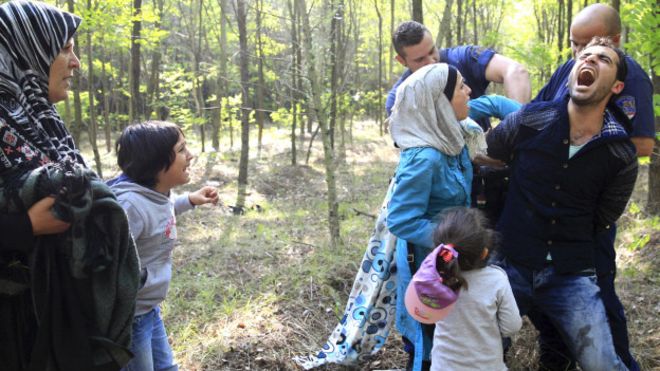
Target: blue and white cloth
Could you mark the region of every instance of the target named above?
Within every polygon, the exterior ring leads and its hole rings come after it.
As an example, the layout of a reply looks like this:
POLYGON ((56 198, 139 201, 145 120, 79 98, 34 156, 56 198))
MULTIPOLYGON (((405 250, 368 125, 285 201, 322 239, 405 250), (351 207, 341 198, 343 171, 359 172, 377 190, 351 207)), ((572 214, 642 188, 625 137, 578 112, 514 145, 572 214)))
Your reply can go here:
POLYGON ((321 350, 315 355, 294 357, 294 361, 305 369, 311 369, 325 364, 332 363, 347 365, 353 365, 365 358, 378 352, 384 345, 389 333, 396 311, 396 287, 397 271, 394 259, 396 239, 387 229, 388 204, 392 194, 395 182, 391 181, 359 269, 357 274, 342 317, 340 321, 321 350))

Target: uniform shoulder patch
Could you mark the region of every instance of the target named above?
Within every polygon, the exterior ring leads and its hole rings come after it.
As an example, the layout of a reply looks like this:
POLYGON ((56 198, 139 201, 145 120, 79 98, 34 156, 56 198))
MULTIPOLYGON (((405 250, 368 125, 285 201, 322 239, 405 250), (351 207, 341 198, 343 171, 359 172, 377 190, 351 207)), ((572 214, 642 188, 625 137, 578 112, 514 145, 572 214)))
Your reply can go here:
POLYGON ((616 104, 624 113, 629 119, 633 119, 636 114, 636 102, 634 96, 625 95, 616 98, 616 104))

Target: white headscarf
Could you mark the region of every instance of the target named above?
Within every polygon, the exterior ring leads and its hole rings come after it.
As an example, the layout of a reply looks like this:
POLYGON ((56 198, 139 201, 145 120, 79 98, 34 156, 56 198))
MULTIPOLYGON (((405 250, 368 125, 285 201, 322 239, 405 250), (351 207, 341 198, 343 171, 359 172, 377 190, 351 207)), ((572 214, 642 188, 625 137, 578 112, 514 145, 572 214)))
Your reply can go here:
MULTIPOLYGON (((390 118, 390 132, 395 143, 402 149, 414 147, 432 147, 447 155, 455 156, 460 154, 466 143, 466 138, 470 138, 469 143, 486 142, 475 139, 475 135, 483 137, 483 131, 475 132, 475 126, 480 129, 472 120, 467 119, 459 123, 450 102, 444 93, 448 78, 449 66, 443 62, 422 67, 406 79, 398 88, 392 114, 390 118)), ((470 154, 471 158, 483 149, 479 149, 470 154)))

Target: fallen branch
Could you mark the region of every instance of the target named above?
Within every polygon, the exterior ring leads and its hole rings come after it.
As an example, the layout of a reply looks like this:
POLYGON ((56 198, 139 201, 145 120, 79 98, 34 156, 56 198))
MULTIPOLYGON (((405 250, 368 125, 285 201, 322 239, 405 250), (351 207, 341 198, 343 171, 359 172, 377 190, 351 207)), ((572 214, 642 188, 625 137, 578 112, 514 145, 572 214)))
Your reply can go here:
POLYGON ((378 216, 369 213, 358 210, 354 208, 351 209, 354 211, 355 211, 356 215, 362 215, 368 217, 369 217, 375 220, 377 217, 378 216))

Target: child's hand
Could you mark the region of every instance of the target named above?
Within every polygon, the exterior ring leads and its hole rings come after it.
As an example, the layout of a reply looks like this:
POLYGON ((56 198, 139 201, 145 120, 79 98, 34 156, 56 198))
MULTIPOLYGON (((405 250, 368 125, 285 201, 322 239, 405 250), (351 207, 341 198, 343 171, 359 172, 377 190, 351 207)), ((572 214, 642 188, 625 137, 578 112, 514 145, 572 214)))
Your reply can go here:
POLYGON ((217 204, 219 200, 219 196, 216 188, 211 186, 205 186, 194 192, 189 193, 189 200, 192 205, 196 206, 208 203, 217 204))

